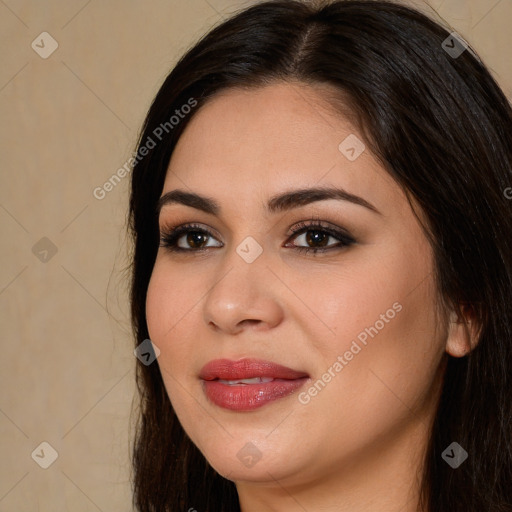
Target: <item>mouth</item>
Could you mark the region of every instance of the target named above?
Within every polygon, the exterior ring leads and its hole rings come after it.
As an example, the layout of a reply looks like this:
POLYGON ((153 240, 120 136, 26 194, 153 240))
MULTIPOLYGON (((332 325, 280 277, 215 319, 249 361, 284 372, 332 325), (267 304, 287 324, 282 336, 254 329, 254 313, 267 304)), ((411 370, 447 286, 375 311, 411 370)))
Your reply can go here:
POLYGON ((243 359, 236 361, 225 359, 220 359, 209 362, 202 368, 199 377, 202 381, 203 390, 207 398, 215 405, 225 409, 240 411, 248 411, 253 410, 280 399, 287 397, 302 387, 309 378, 307 373, 295 370, 272 362, 255 359, 243 359))

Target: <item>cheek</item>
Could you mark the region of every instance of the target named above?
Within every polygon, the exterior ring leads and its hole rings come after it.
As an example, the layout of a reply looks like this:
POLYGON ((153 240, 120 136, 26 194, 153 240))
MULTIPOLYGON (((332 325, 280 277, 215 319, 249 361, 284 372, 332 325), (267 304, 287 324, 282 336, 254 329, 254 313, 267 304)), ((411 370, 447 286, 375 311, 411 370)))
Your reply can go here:
POLYGON ((358 340, 365 346, 364 342, 389 337, 403 338, 407 330, 431 332, 436 323, 433 313, 436 303, 430 262, 424 254, 405 250, 386 254, 381 251, 379 258, 361 256, 346 258, 343 262, 343 266, 306 283, 298 281, 294 283, 294 289, 300 288, 302 296, 307 297, 307 307, 315 315, 316 336, 312 326, 308 328, 304 322, 303 328, 311 331, 311 337, 319 356, 326 355, 330 358, 349 349, 354 340, 358 340))
POLYGON ((414 288, 408 285, 409 279, 394 278, 388 274, 389 280, 386 285, 373 290, 362 285, 359 289, 368 299, 362 306, 355 291, 344 299, 338 312, 337 323, 337 335, 334 342, 316 347, 324 356, 324 372, 342 357, 342 361, 334 370, 337 376, 325 391, 322 404, 318 401, 319 409, 338 404, 341 417, 335 423, 346 425, 356 438, 368 438, 378 431, 383 432, 409 417, 412 410, 419 411, 429 403, 432 389, 443 352, 444 334, 438 325, 435 312, 436 304, 434 284, 430 277, 414 288))
POLYGON ((312 296, 312 302, 323 321, 330 327, 331 333, 326 336, 311 335, 316 358, 315 379, 330 380, 325 389, 319 385, 323 399, 315 399, 319 408, 328 404, 339 404, 344 411, 350 410, 353 420, 366 418, 368 426, 373 422, 368 413, 378 422, 384 417, 396 417, 408 412, 407 406, 422 405, 431 389, 443 354, 446 332, 439 324, 436 312, 437 297, 428 248, 414 252, 405 250, 372 263, 360 262, 358 268, 351 266, 351 273, 331 274, 327 287, 312 296))
POLYGON ((168 287, 164 272, 160 271, 160 265, 156 263, 152 273, 147 292, 146 301, 146 317, 150 338, 154 343, 158 344, 158 340, 161 340, 165 331, 166 317, 174 300, 174 295, 168 292, 168 287))
POLYGON ((194 273, 181 271, 178 266, 166 262, 164 257, 159 256, 155 264, 148 287, 146 299, 146 319, 151 340, 158 345, 160 349, 166 351, 169 347, 169 340, 173 340, 172 346, 179 346, 179 334, 183 324, 193 312, 194 307, 198 307, 203 292, 199 278, 195 283, 194 273))
POLYGON ((146 299, 146 318, 150 340, 160 349, 160 355, 157 360, 169 395, 172 399, 179 394, 174 388, 190 377, 196 378, 193 372, 196 362, 198 346, 197 339, 199 315, 203 304, 205 291, 204 282, 199 273, 184 271, 178 265, 166 262, 165 257, 159 257, 155 264, 148 287, 146 299))
POLYGON ((194 288, 180 283, 180 276, 163 262, 157 259, 148 287, 146 302, 146 318, 150 340, 160 349, 160 355, 157 360, 166 386, 169 393, 174 378, 179 377, 179 373, 190 366, 185 364, 187 355, 183 349, 186 345, 183 335, 183 329, 194 303, 198 301, 186 291, 194 288))
POLYGON ((170 265, 166 265, 164 261, 157 258, 148 287, 146 302, 146 317, 149 335, 151 340, 161 351, 157 361, 167 393, 175 411, 181 421, 182 411, 195 408, 193 403, 187 403, 187 397, 190 398, 189 394, 183 392, 183 382, 185 382, 186 373, 192 366, 190 359, 190 350, 186 350, 190 345, 190 338, 186 338, 184 334, 191 326, 187 325, 193 308, 201 296, 199 289, 196 294, 189 291, 195 289, 191 282, 194 277, 187 277, 186 283, 179 280, 183 278, 183 273, 176 272, 170 265))

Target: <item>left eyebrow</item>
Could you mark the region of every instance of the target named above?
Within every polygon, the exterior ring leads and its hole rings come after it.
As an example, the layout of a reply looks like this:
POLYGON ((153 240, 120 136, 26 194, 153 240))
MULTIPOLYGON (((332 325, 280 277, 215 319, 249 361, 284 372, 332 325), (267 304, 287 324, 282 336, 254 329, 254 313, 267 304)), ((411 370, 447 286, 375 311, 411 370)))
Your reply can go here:
MULTIPOLYGON (((350 193, 340 188, 330 187, 319 187, 315 188, 299 189, 286 192, 272 197, 267 204, 267 208, 268 212, 273 214, 297 208, 314 202, 333 199, 338 200, 347 201, 357 205, 362 206, 377 214, 382 215, 380 211, 372 204, 366 200, 356 195, 350 193)), ((218 216, 221 211, 220 205, 212 198, 178 189, 165 193, 158 201, 156 207, 157 214, 159 214, 163 206, 170 204, 177 203, 197 209, 209 214, 218 216)))

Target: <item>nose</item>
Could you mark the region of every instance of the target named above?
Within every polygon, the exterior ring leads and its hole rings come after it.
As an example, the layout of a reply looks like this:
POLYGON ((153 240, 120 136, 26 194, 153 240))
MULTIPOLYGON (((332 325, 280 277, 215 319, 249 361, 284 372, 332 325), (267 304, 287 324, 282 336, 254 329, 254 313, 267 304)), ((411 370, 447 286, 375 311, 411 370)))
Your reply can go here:
POLYGON ((277 295, 279 288, 279 281, 266 264, 265 259, 261 256, 251 263, 247 263, 234 251, 224 262, 223 271, 209 290, 203 305, 204 311, 204 320, 207 326, 216 331, 231 334, 237 334, 248 328, 265 331, 275 327, 282 321, 284 316, 282 306, 277 295))

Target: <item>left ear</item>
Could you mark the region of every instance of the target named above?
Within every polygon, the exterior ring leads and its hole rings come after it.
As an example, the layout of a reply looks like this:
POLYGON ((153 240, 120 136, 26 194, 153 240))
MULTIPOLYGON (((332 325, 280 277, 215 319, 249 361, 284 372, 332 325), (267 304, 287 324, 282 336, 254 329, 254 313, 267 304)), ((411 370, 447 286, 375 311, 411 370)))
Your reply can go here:
POLYGON ((470 353, 478 344, 481 332, 481 326, 476 314, 473 306, 469 304, 462 304, 460 313, 454 310, 450 311, 449 319, 448 336, 446 342, 446 352, 453 357, 463 357, 470 353))

